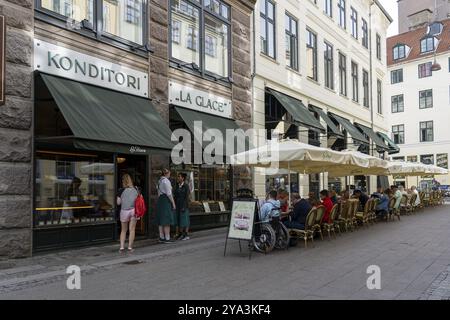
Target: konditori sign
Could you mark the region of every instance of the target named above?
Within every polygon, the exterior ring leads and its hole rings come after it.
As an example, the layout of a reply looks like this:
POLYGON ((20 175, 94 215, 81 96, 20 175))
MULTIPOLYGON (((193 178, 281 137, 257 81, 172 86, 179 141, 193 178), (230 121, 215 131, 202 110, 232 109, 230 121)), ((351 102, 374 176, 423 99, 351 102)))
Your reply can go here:
POLYGON ((71 79, 77 81, 91 84, 143 97, 148 97, 148 77, 147 73, 139 71, 126 67, 120 65, 63 47, 52 44, 35 38, 34 43, 34 69, 43 72, 71 79))

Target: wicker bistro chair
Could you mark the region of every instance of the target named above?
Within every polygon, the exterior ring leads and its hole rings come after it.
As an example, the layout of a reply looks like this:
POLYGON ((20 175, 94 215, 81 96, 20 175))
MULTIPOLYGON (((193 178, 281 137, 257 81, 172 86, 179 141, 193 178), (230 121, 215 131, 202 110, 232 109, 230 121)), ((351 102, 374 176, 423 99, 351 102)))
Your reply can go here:
POLYGON ((408 205, 408 199, 407 195, 402 195, 402 198, 401 198, 399 210, 400 210, 400 214, 404 214, 408 215, 409 214, 408 205))
POLYGON ((394 216, 397 216, 398 220, 400 220, 400 212, 399 208, 395 208, 395 204, 396 200, 395 197, 391 197, 391 198, 389 201, 389 210, 388 214, 387 221, 395 219, 394 218, 394 216))
POLYGON ((372 202, 371 207, 369 213, 369 222, 374 223, 377 221, 376 209, 381 199, 375 198, 371 200, 373 201, 372 202))
POLYGON ((336 238, 335 228, 339 231, 339 235, 340 233, 340 224, 336 221, 338 217, 339 211, 339 205, 335 204, 332 209, 330 213, 329 221, 324 223, 323 224, 323 230, 327 232, 328 234, 328 239, 331 240, 331 232, 333 233, 335 238, 336 238))
POLYGON ((349 203, 347 200, 339 205, 339 211, 338 209, 339 214, 337 218, 334 223, 339 225, 339 229, 341 230, 345 229, 346 233, 348 230, 347 223, 347 219, 349 211, 349 203))
POLYGON ((315 222, 313 228, 315 234, 316 232, 320 234, 321 240, 323 240, 322 227, 323 220, 326 210, 326 208, 322 205, 316 207, 317 213, 316 212, 315 222))
POLYGON ((350 216, 348 220, 349 226, 351 227, 351 231, 355 230, 358 225, 358 220, 356 216, 358 212, 359 202, 359 200, 357 199, 352 199, 351 201, 351 205, 350 216))
POLYGON ((308 214, 306 218, 305 228, 303 230, 299 229, 289 229, 289 233, 291 237, 299 239, 304 239, 305 244, 305 248, 307 248, 307 239, 311 239, 312 243, 314 243, 314 229, 316 218, 317 213, 317 209, 313 208, 308 214))
POLYGON ((417 198, 417 194, 412 194, 411 199, 410 197, 409 202, 410 212, 413 213, 416 211, 417 207, 415 203, 417 198))
POLYGON ((365 204, 363 212, 358 212, 355 214, 356 222, 359 223, 364 226, 368 226, 369 222, 369 217, 373 202, 373 199, 369 199, 365 204))

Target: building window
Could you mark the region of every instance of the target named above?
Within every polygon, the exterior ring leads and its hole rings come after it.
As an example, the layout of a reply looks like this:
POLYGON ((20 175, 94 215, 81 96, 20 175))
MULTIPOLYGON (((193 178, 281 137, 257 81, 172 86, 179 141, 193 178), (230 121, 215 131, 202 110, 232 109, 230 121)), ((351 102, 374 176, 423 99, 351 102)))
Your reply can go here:
POLYGON ((172 41, 173 43, 178 44, 180 43, 181 35, 181 22, 177 20, 173 20, 172 23, 171 29, 172 41))
POLYGON ((401 95, 392 96, 391 99, 391 107, 392 113, 396 113, 403 112, 404 110, 404 95, 403 94, 401 95))
POLYGON ((325 43, 324 59, 325 79, 325 86, 330 89, 334 90, 334 73, 333 68, 334 60, 333 56, 334 54, 332 45, 326 42, 325 43))
POLYGON ((426 38, 421 40, 421 53, 425 53, 433 51, 435 48, 435 38, 433 37, 428 37, 426 38))
POLYGON ((368 71, 364 70, 363 71, 363 106, 368 108, 369 106, 369 75, 368 71))
POLYGON ((346 96, 347 96, 347 79, 346 60, 346 56, 341 53, 339 53, 339 69, 340 89, 340 94, 346 96))
POLYGON ((368 24, 366 20, 364 19, 362 19, 362 44, 367 50, 369 46, 368 31, 368 24))
POLYGON ((395 60, 404 59, 406 56, 406 46, 403 44, 397 44, 393 49, 393 59, 395 60))
POLYGON ((260 13, 261 28, 260 32, 261 36, 261 52, 270 57, 275 59, 276 55, 275 45, 276 47, 275 38, 275 4, 270 0, 261 0, 260 13))
POLYGON ((447 169, 448 169, 448 153, 442 153, 440 154, 436 154, 436 165, 442 168, 447 169))
POLYGON ((420 122, 420 142, 431 142, 434 140, 433 125, 433 121, 426 121, 424 122, 420 122))
POLYGON ((378 79, 377 82, 377 111, 380 115, 381 114, 383 113, 382 102, 382 84, 381 80, 378 79))
POLYGON ((419 94, 419 107, 420 109, 431 108, 433 107, 433 93, 432 89, 430 89, 428 90, 420 91, 419 94))
POLYGON ((428 77, 432 76, 432 62, 428 62, 428 63, 419 64, 418 69, 418 77, 421 78, 428 77))
POLYGON ((287 66, 295 70, 298 70, 298 21, 288 14, 286 14, 285 19, 286 54, 287 66))
POLYGON ((311 30, 307 30, 307 45, 306 43, 307 50, 306 54, 307 66, 307 76, 311 79, 317 81, 318 81, 318 63, 317 58, 318 60, 317 49, 317 35, 313 32, 311 30))
POLYGON ((230 9, 228 5, 217 0, 213 1, 203 1, 203 7, 198 5, 197 1, 183 0, 172 0, 171 3, 171 57, 177 63, 184 62, 183 66, 198 72, 203 76, 207 75, 213 77, 220 76, 220 79, 226 79, 231 75, 230 64, 231 53, 230 50, 230 9))
POLYGON ((358 39, 358 14, 356 10, 352 7, 351 10, 351 33, 354 38, 358 39))
POLYGON ((430 165, 434 165, 434 155, 432 154, 428 154, 426 155, 421 155, 420 158, 420 162, 424 164, 430 165))
POLYGON ((41 13, 53 14, 48 18, 59 25, 63 21, 66 27, 72 30, 78 30, 72 26, 74 22, 80 23, 82 21, 86 20, 90 22, 90 28, 97 38, 110 42, 114 41, 137 44, 142 44, 145 37, 144 33, 146 29, 146 10, 147 4, 146 0, 101 1, 101 6, 94 5, 95 1, 91 0, 81 0, 77 1, 69 0, 41 0, 37 2, 36 9, 41 13), (101 21, 99 29, 96 21, 101 21))
POLYGON ((402 124, 400 125, 396 125, 392 126, 392 129, 393 139, 396 144, 403 144, 405 143, 404 136, 405 138, 404 125, 402 124))
POLYGON ((346 29, 346 4, 345 0, 338 0, 339 19, 339 24, 342 28, 346 29))
POLYGON ((376 53, 377 59, 381 61, 381 36, 378 34, 376 34, 376 53))
POLYGON ((327 16, 331 17, 333 16, 333 12, 332 7, 333 7, 332 0, 324 0, 324 11, 327 16))
POLYGON ((414 162, 414 163, 418 162, 418 157, 416 156, 407 156, 407 161, 410 162, 414 162))
POLYGON ((359 102, 359 77, 358 64, 352 61, 351 65, 352 69, 352 97, 353 101, 358 102, 359 102))
POLYGON ((403 82, 403 69, 397 69, 399 70, 395 70, 391 71, 391 84, 394 84, 403 82))

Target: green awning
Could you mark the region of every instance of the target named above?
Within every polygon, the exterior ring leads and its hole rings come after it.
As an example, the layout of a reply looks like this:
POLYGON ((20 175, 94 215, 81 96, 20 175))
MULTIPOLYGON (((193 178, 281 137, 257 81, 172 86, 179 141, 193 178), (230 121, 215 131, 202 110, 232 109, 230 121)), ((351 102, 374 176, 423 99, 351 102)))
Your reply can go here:
POLYGON ((277 99, 277 100, 284 108, 293 118, 295 122, 302 126, 318 131, 325 133, 326 131, 324 127, 320 123, 310 112, 307 108, 301 101, 289 96, 269 88, 266 90, 277 99))
POLYGON ((236 153, 248 150, 251 146, 248 137, 245 138, 245 145, 241 142, 236 143, 236 139, 234 139, 233 146, 233 150, 227 150, 227 146, 223 144, 227 142, 227 129, 237 130, 241 129, 235 121, 231 119, 216 116, 201 112, 180 107, 174 106, 175 109, 196 139, 202 146, 204 148, 213 143, 216 148, 214 150, 216 155, 230 156, 236 153), (211 141, 205 141, 202 137, 207 130, 212 129, 218 130, 218 136, 212 132, 211 141), (199 125, 196 128, 194 121, 201 122, 201 131, 196 129, 200 129, 199 125))
POLYGON ((42 78, 73 133, 75 147, 82 149, 98 150, 116 152, 123 152, 137 154, 148 154, 150 148, 164 149, 171 150, 174 145, 171 139, 171 131, 151 104, 150 100, 131 95, 45 74, 41 74, 42 78))
POLYGON ((377 132, 378 135, 389 145, 389 149, 388 153, 391 154, 395 154, 400 152, 400 148, 396 145, 394 141, 393 141, 385 134, 381 132, 377 132))
POLYGON ((384 151, 389 149, 385 142, 370 128, 366 126, 362 125, 358 123, 355 123, 355 126, 361 130, 368 136, 369 136, 372 141, 373 142, 374 142, 377 147, 378 150, 382 150, 384 151))
POLYGON ((343 137, 343 134, 338 128, 328 115, 321 109, 315 106, 311 105, 310 104, 310 108, 314 111, 317 112, 322 119, 326 122, 328 127, 330 128, 331 132, 327 132, 329 133, 338 136, 343 137))
POLYGON ((341 117, 332 113, 330 113, 331 116, 338 122, 339 122, 352 138, 358 142, 366 144, 369 144, 369 142, 349 120, 341 117))

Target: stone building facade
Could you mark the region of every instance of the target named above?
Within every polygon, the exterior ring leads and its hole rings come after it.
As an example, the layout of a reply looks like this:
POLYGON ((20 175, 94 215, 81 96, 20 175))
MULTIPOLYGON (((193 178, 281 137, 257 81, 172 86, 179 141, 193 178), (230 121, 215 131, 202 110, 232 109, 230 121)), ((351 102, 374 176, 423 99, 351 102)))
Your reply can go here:
MULTIPOLYGON (((35 250, 35 206, 33 189, 36 178, 32 163, 36 161, 33 121, 35 109, 35 78, 37 73, 33 62, 35 53, 33 42, 39 40, 148 74, 149 78, 148 92, 152 104, 167 125, 169 124, 169 81, 174 80, 215 95, 227 97, 232 101, 233 107, 232 120, 244 129, 252 127, 251 80, 251 17, 256 0, 230 0, 224 2, 230 7, 230 57, 232 74, 228 83, 211 79, 206 79, 173 66, 170 61, 170 0, 147 0, 147 37, 142 43, 148 43, 151 51, 148 55, 136 53, 135 49, 109 43, 93 36, 87 36, 85 31, 72 29, 69 23, 57 23, 46 19, 41 10, 35 9, 33 0, 0 0, 0 14, 6 17, 7 30, 6 43, 6 104, 0 107, 0 257, 23 257, 32 255, 35 250)), ((152 160, 148 160, 149 198, 156 193, 154 188, 152 160)), ((156 227, 150 221, 146 238, 157 236, 156 227)), ((166 161, 163 166, 171 166, 166 161)))

